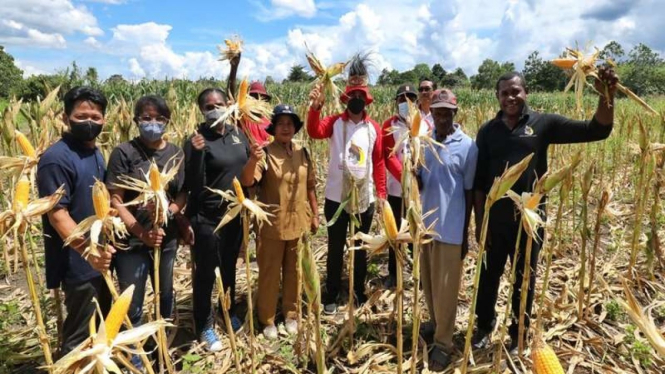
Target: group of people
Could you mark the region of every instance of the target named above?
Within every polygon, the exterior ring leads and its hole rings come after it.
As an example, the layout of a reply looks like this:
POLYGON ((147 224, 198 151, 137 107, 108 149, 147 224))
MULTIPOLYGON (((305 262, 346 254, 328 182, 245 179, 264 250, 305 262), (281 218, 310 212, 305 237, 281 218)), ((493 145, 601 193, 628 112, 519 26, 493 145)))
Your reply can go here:
MULTIPOLYGON (((140 136, 114 148, 107 165, 94 141, 104 128, 107 100, 98 90, 79 86, 65 94, 63 119, 69 130, 40 157, 37 176, 39 194, 45 197, 64 185, 66 194, 43 220, 48 287, 64 290, 67 315, 63 328, 62 353, 70 351, 88 336, 88 321, 95 311, 94 297, 104 313, 110 308, 111 296, 99 273, 113 268, 122 289, 135 285, 129 316, 133 326, 141 323, 147 277, 153 275, 152 248, 162 248, 159 275, 160 314, 167 319, 174 313, 173 268, 179 240, 190 246, 193 265, 193 307, 196 335, 210 352, 223 349, 215 329, 211 297, 217 266, 234 302, 236 263, 242 245, 243 223, 239 216, 215 231, 230 203, 210 190, 232 190, 234 178, 255 191, 258 201, 269 205, 270 223, 257 226, 258 316, 266 338, 277 339, 276 312, 282 282, 282 312, 286 332, 297 332, 297 243, 306 231, 316 232, 319 227, 315 166, 307 149, 292 140, 305 125, 290 104, 275 105, 272 117, 261 124, 219 122, 229 103, 226 91, 212 87, 201 92, 196 101, 205 120, 181 148, 163 138, 172 113, 163 98, 148 94, 135 103, 134 116, 140 136), (105 180, 113 205, 130 233, 123 249, 109 247, 98 256, 80 256, 88 243, 82 238, 63 248, 63 242, 81 220, 95 213, 90 189, 96 180, 105 180), (136 197, 135 192, 121 188, 123 176, 142 178, 154 161, 160 169, 180 168, 166 189, 170 200, 167 221, 159 228, 153 224, 151 208, 125 204, 136 197)), ((400 223, 402 208, 402 162, 410 150, 401 135, 409 130, 409 102, 416 102, 422 118, 421 131, 443 146, 423 149, 425 166, 416 171, 424 212, 434 212, 424 219, 434 239, 421 250, 422 284, 430 319, 420 332, 434 342, 429 361, 430 369, 441 370, 449 365, 453 348, 453 337, 462 264, 469 247, 468 231, 473 209, 478 231, 485 198, 496 176, 531 153, 535 153, 531 163, 513 189, 518 193, 531 190, 534 181, 546 172, 548 144, 595 141, 609 137, 613 122, 613 105, 602 95, 592 121, 576 121, 552 114, 541 114, 528 108, 526 80, 516 72, 500 77, 495 88, 500 107, 496 117, 481 126, 475 141, 465 133, 464 126, 454 121, 460 104, 450 89, 438 89, 431 79, 422 79, 417 86, 400 85, 394 99, 395 114, 381 125, 369 117, 366 109, 373 101, 365 73, 351 74, 340 100, 346 107, 342 113, 321 118, 324 96, 317 87, 311 91, 306 130, 311 139, 327 139, 329 152, 323 213, 327 222, 328 246, 323 311, 328 314, 336 313, 341 289, 344 255, 350 223, 359 222, 358 231, 369 232, 373 215, 386 198, 400 223), (346 204, 350 190, 356 191, 354 204, 346 204)), ((496 320, 495 307, 500 279, 507 259, 517 254, 517 275, 514 285, 510 350, 517 348, 520 289, 525 260, 535 271, 540 247, 535 242, 529 259, 525 259, 525 235, 516 253, 514 245, 521 220, 510 200, 504 199, 494 205, 490 214, 487 261, 481 272, 474 348, 488 347, 496 320)), ((357 304, 366 302, 367 257, 365 251, 355 251, 353 287, 357 304)), ((613 97, 616 77, 611 69, 601 70, 596 86, 613 97)), ((536 273, 530 273, 525 324, 529 323, 536 273)), ((396 275, 395 256, 391 252, 386 287, 394 287, 396 275)), ((234 330, 240 329, 242 323, 233 301, 229 312, 234 330)), ((260 99, 271 99, 261 84, 253 84, 250 93, 260 99)))

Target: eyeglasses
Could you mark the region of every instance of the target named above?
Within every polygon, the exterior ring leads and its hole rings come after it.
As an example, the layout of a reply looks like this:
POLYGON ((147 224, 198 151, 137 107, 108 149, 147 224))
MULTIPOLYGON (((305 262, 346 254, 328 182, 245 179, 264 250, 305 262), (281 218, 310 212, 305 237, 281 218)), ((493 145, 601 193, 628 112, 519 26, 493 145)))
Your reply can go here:
POLYGON ((430 92, 432 89, 432 87, 428 86, 421 86, 423 87, 419 87, 418 90, 420 92, 430 92))
POLYGON ((165 124, 169 122, 169 118, 167 118, 163 116, 159 116, 154 118, 150 116, 140 116, 142 117, 138 117, 138 121, 141 122, 156 122, 163 123, 165 124))

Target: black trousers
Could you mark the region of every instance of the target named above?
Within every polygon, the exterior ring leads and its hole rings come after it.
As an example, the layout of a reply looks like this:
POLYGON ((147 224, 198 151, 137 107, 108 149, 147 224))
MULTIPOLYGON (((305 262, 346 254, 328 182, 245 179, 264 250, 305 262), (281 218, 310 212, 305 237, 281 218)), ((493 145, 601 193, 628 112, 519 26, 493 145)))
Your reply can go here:
MULTIPOLYGON (((325 300, 325 304, 336 302, 341 286, 341 277, 343 269, 343 257, 346 240, 349 229, 350 215, 344 211, 340 215, 335 223, 327 229, 328 233, 328 242, 327 271, 326 288, 327 292, 325 300)), ((365 291, 365 282, 367 271, 367 256, 366 251, 359 250, 355 252, 354 263, 354 290, 357 295, 364 295, 365 291)), ((360 231, 368 233, 371 226, 374 213, 374 203, 372 203, 366 211, 356 216, 360 223, 360 231)), ((341 204, 327 199, 326 198, 324 208, 324 214, 327 221, 330 221, 341 204)), ((359 240, 355 245, 360 245, 359 240)))
POLYGON ((217 225, 218 220, 210 220, 199 216, 192 220, 192 224, 195 236, 195 245, 191 248, 195 266, 193 277, 193 310, 195 326, 197 335, 201 333, 203 329, 213 323, 211 296, 215 279, 214 269, 219 267, 225 291, 230 290, 231 304, 229 313, 233 315, 235 311, 236 264, 242 243, 243 228, 240 216, 228 223, 216 233, 214 231, 217 225))
MULTIPOLYGON (((486 264, 482 265, 476 311, 478 328, 488 331, 492 331, 496 323, 496 313, 495 309, 501 277, 508 259, 513 260, 519 224, 491 223, 488 229, 488 244, 486 252, 486 264)), ((512 305, 512 323, 509 329, 510 336, 515 340, 518 336, 521 290, 525 266, 526 247, 528 236, 522 229, 517 262, 515 282, 513 286, 512 305)), ((532 244, 531 254, 529 263, 531 267, 525 314, 525 332, 530 323, 530 319, 534 297, 537 264, 541 245, 534 240, 532 244)), ((544 233, 542 228, 539 232, 540 237, 544 239, 544 233)))
MULTIPOLYGON (((103 278, 100 276, 82 283, 72 285, 63 283, 64 301, 67 315, 63 323, 61 357, 73 350, 89 336, 89 323, 90 319, 96 311, 96 307, 92 299, 96 299, 104 316, 109 312, 112 301, 112 296, 103 278)), ((98 317, 97 321, 101 321, 98 317)))

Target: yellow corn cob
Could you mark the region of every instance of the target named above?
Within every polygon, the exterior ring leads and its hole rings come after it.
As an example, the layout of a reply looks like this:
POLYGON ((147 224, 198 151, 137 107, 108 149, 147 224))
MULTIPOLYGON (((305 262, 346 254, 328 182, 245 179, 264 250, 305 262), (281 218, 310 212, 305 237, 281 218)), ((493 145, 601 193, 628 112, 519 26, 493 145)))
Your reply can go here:
POLYGON ((421 115, 419 110, 416 110, 412 120, 410 131, 410 136, 412 137, 416 137, 419 135, 421 123, 421 115))
POLYGON ((14 211, 22 211, 27 207, 29 198, 30 188, 30 181, 26 176, 22 176, 15 186, 15 193, 13 203, 13 207, 14 211))
POLYGON ((535 374, 564 374, 564 371, 554 351, 547 344, 540 342, 532 352, 532 358, 535 374))
POLYGON ((572 69, 576 62, 577 64, 577 59, 567 58, 558 58, 556 59, 551 60, 552 64, 562 69, 572 69))
POLYGON ((17 130, 15 130, 15 137, 24 155, 28 157, 32 158, 36 157, 36 153, 35 149, 32 145, 28 139, 24 134, 17 130))
POLYGON ((507 169, 498 179, 497 177, 492 185, 487 197, 487 203, 492 204, 505 195, 508 190, 510 190, 520 177, 523 172, 525 171, 534 155, 533 152, 521 161, 507 169))
POLYGON ((93 186, 92 195, 93 193, 93 204, 95 212, 97 219, 104 219, 109 214, 110 208, 110 198, 109 193, 105 186, 103 182, 97 180, 93 186))
POLYGON ((238 106, 239 108, 243 108, 245 104, 248 93, 249 88, 249 84, 247 80, 248 79, 243 79, 243 80, 240 85, 238 91, 238 100, 237 98, 238 106))
POLYGON ((150 167, 149 174, 150 186, 153 191, 160 191, 162 187, 161 182, 161 175, 156 163, 152 163, 150 167))
POLYGON ((336 63, 329 67, 326 72, 327 72, 328 76, 332 78, 333 77, 342 73, 343 73, 344 70, 347 64, 345 63, 336 63))
POLYGON ((238 201, 241 205, 245 198, 241 185, 237 178, 233 178, 233 185, 238 201))
POLYGON ((384 201, 383 212, 383 220, 385 228, 386 234, 391 241, 396 240, 398 233, 398 229, 396 225, 396 221, 392 210, 389 203, 386 201, 384 201))
POLYGON ((104 322, 107 336, 107 343, 110 344, 115 338, 119 332, 125 317, 129 309, 134 290, 134 285, 130 285, 118 298, 113 304, 109 313, 104 322))

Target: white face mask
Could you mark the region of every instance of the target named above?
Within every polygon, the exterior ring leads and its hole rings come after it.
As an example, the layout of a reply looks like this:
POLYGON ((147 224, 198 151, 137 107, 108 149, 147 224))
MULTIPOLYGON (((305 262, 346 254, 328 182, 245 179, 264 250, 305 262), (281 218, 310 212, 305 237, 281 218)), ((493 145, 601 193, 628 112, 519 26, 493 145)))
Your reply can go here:
POLYGON ((409 114, 409 106, 408 102, 403 102, 398 104, 398 113, 401 118, 406 119, 408 118, 409 114))

